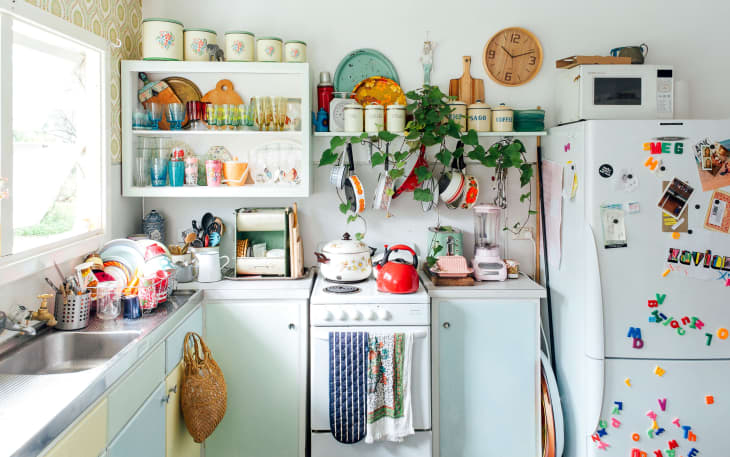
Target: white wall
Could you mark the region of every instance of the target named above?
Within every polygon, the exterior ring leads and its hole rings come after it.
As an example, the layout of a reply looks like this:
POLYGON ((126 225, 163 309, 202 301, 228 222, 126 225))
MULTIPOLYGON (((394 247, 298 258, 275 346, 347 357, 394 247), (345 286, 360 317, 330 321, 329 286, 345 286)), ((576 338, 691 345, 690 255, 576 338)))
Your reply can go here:
MULTIPOLYGON (((606 54, 611 47, 646 42, 650 46, 648 63, 674 64, 678 79, 689 80, 691 117, 727 117, 730 98, 726 83, 730 68, 728 57, 725 19, 730 15, 730 2, 640 1, 589 2, 577 0, 554 2, 536 1, 472 1, 448 3, 431 0, 413 1, 373 0, 363 3, 328 0, 270 0, 263 2, 168 0, 143 0, 143 17, 168 17, 180 20, 187 26, 214 28, 222 41, 226 30, 247 29, 259 35, 271 35, 307 41, 314 81, 320 71, 334 71, 339 61, 349 52, 358 48, 375 48, 385 53, 397 68, 402 86, 407 90, 420 86, 423 74, 418 59, 426 29, 437 44, 432 81, 447 90, 448 80, 462 74, 461 56, 472 55, 472 76, 484 79, 487 102, 493 105, 503 102, 518 108, 545 107, 549 121, 556 59, 576 54, 606 54), (481 55, 484 44, 499 29, 514 25, 527 27, 541 40, 545 56, 542 70, 532 82, 517 88, 506 88, 493 83, 484 72, 481 55)), ((314 177, 315 183, 314 196, 299 202, 308 264, 314 263, 312 252, 319 242, 339 237, 344 232, 361 230, 347 225, 338 211, 334 191, 327 183, 327 171, 319 169, 314 177)), ((366 213, 368 224, 367 241, 375 247, 391 241, 415 242, 424 250, 426 242, 426 227, 437 222, 436 212, 424 214, 408 194, 394 204, 395 217, 389 219, 371 210, 366 213)), ((145 210, 158 208, 168 217, 168 237, 179 240, 179 232, 206 211, 212 211, 232 227, 232 212, 237 207, 287 205, 290 200, 162 199, 145 199, 145 210)), ((532 273, 534 260, 530 241, 508 241, 507 256, 518 259, 527 273, 532 273)), ((441 223, 457 225, 468 233, 472 231, 472 212, 445 210, 442 204, 441 223)), ((526 210, 517 200, 520 192, 513 177, 510 193, 510 221, 521 215, 526 210)), ((490 169, 477 173, 482 179, 481 203, 494 199, 490 169)), ((317 138, 313 140, 313 160, 317 161, 327 142, 317 138)), ((231 254, 230 237, 225 237, 223 249, 231 254)), ((365 184, 374 183, 377 172, 371 171, 365 184)), ((535 142, 525 142, 534 157, 535 142)), ((468 234, 465 244, 470 245, 472 237, 468 234)), ((360 160, 365 159, 364 151, 359 151, 360 160)))

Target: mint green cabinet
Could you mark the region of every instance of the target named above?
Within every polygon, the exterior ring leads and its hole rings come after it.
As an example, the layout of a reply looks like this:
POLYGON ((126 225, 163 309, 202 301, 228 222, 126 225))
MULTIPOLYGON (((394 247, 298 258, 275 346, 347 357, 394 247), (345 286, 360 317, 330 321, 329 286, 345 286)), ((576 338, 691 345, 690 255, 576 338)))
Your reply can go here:
POLYGON ((134 456, 157 457, 165 457, 165 426, 166 406, 165 383, 163 380, 132 418, 111 443, 108 448, 108 457, 130 457, 134 456))
POLYGON ((434 402, 438 416, 440 457, 540 456, 539 349, 539 300, 515 300, 433 299, 433 314, 435 359, 434 402))
POLYGON ((304 456, 307 343, 307 301, 231 301, 211 301, 205 305, 206 341, 223 372, 227 385, 228 403, 225 417, 205 444, 206 457, 219 457, 304 456))

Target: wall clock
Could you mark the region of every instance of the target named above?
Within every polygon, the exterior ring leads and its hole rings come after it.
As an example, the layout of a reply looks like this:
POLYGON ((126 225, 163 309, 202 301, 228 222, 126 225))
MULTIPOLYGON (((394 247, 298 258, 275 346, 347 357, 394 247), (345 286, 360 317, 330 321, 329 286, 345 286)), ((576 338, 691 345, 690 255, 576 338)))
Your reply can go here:
POLYGON ((507 86, 517 86, 527 83, 539 72, 543 58, 543 52, 540 42, 532 33, 525 29, 517 27, 510 27, 497 32, 486 44, 483 51, 483 65, 490 78, 500 84, 507 86))

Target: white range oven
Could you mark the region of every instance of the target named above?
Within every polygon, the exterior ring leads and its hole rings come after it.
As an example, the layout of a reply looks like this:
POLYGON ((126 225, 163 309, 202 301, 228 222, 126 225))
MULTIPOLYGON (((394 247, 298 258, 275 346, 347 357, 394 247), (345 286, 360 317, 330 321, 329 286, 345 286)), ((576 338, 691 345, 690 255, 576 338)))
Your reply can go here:
POLYGON ((674 115, 674 90, 673 67, 662 65, 580 65, 570 69, 556 71, 556 91, 555 110, 558 125, 583 120, 615 119, 620 120, 653 119, 672 119, 674 115))
POLYGON ((310 303, 310 356, 311 383, 310 389, 311 457, 352 457, 371 456, 394 457, 432 457, 431 407, 431 366, 430 299, 422 285, 415 294, 397 295, 378 292, 373 279, 351 285, 339 285, 328 282, 320 276, 316 280, 310 303), (378 333, 412 332, 414 337, 412 356, 411 391, 414 435, 407 437, 402 443, 378 442, 367 444, 363 441, 355 444, 343 444, 335 440, 330 431, 329 408, 329 332, 352 331, 378 333), (329 292, 324 290, 342 291, 354 286, 357 290, 346 293, 329 292))

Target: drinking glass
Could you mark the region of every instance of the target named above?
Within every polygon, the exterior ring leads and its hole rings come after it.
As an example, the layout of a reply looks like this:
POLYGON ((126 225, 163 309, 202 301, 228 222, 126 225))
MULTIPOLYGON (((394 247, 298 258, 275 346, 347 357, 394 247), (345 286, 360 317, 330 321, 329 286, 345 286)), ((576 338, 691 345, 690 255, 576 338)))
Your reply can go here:
POLYGON ((263 103, 264 118, 264 122, 266 126, 266 130, 274 130, 273 108, 272 97, 262 97, 263 103))
POLYGON ((181 103, 171 103, 167 105, 166 114, 166 118, 169 124, 171 130, 178 130, 182 129, 182 125, 185 119, 185 105, 181 103))
POLYGON ((208 128, 216 128, 216 105, 209 103, 205 104, 205 120, 208 124, 208 128))
POLYGON ((169 182, 171 187, 178 187, 183 186, 184 182, 184 175, 185 165, 183 161, 178 160, 176 161, 169 161, 168 166, 169 182))
POLYGON ((97 315, 100 319, 107 320, 114 319, 118 317, 121 311, 121 303, 120 299, 121 295, 121 288, 116 281, 100 282, 97 287, 97 315))
POLYGON ((246 109, 245 122, 246 127, 252 127, 255 125, 256 117, 256 98, 252 97, 246 109))
POLYGON ((151 156, 152 143, 153 138, 149 137, 137 137, 137 148, 135 158, 135 163, 134 186, 143 187, 150 185, 149 161, 151 156))
POLYGON ((153 157, 151 161, 150 168, 150 172, 151 182, 152 186, 159 187, 165 186, 167 181, 167 168, 168 160, 167 158, 153 157))
POLYGON ((284 97, 278 96, 273 98, 272 103, 272 109, 274 125, 276 131, 282 131, 285 129, 287 117, 287 99, 284 97))
POLYGON ((227 129, 235 129, 236 125, 237 109, 237 105, 231 104, 225 104, 224 107, 225 124, 227 129))
POLYGON ((148 118, 148 113, 143 109, 137 109, 133 114, 133 129, 146 129, 148 126, 147 122, 148 118))
POLYGON ((246 122, 247 110, 246 105, 242 103, 238 105, 237 110, 237 127, 242 128, 246 126, 246 122))
POLYGON ((149 126, 154 130, 159 130, 159 123, 162 119, 162 115, 163 109, 162 104, 151 102, 147 106, 147 111, 149 122, 149 126))

